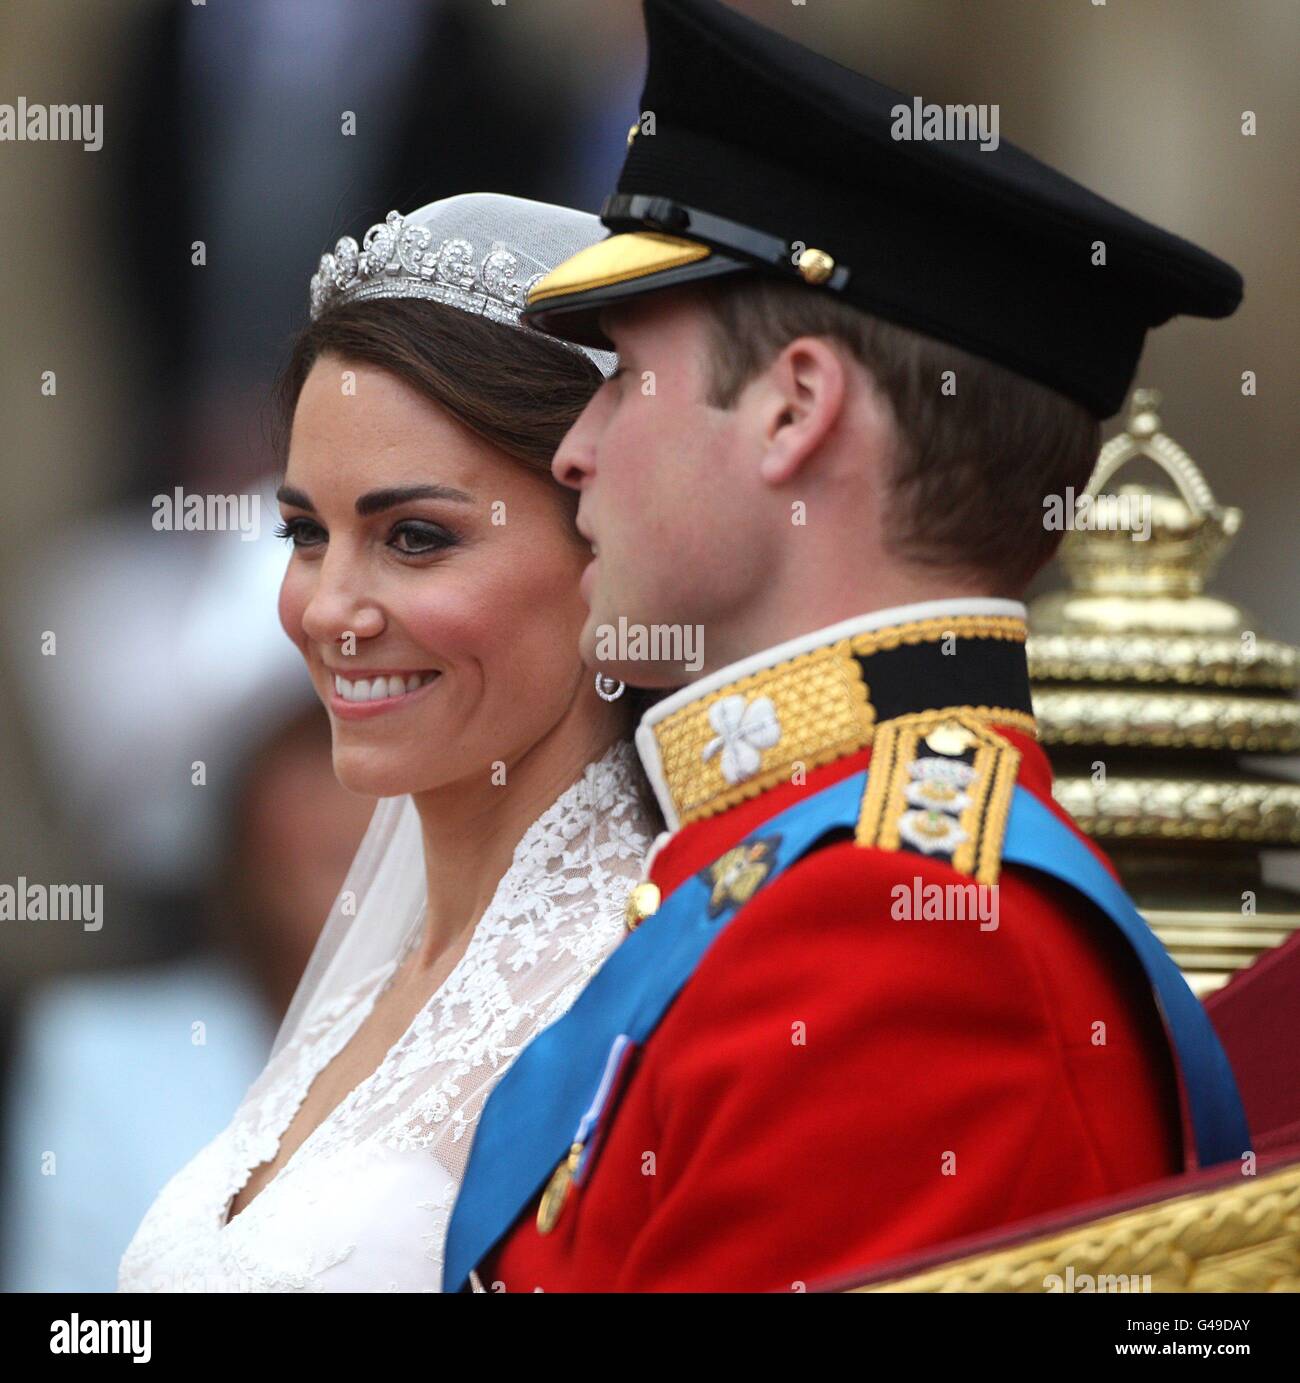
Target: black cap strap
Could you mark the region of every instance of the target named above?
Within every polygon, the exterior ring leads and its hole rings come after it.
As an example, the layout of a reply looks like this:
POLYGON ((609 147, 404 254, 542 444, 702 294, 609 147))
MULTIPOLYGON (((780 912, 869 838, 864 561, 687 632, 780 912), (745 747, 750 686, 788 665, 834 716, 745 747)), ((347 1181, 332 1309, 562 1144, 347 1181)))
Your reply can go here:
MULTIPOLYGON (((687 206, 668 197, 640 194, 616 194, 606 197, 600 218, 612 230, 651 229, 670 234, 685 235, 735 256, 784 271, 803 282, 803 277, 794 259, 791 245, 777 237, 714 214, 687 206)), ((849 284, 851 269, 837 263, 829 278, 819 285, 840 293, 849 284)))

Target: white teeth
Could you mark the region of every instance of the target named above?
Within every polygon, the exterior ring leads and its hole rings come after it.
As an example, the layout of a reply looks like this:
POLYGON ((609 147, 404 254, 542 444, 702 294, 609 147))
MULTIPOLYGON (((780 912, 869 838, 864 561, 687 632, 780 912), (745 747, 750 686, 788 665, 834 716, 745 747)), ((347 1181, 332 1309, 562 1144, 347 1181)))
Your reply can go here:
POLYGON ((363 678, 353 681, 335 673, 334 680, 335 691, 340 698, 348 702, 359 703, 375 700, 400 697, 415 691, 439 675, 436 671, 410 674, 404 678, 397 675, 376 677, 372 679, 363 678))

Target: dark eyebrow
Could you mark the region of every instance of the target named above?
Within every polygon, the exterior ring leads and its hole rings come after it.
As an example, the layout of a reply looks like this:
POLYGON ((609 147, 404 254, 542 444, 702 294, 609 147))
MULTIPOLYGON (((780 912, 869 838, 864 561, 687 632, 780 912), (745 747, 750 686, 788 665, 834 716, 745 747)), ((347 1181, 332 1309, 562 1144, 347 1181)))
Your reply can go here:
POLYGON ((281 484, 276 491, 276 498, 279 502, 315 513, 315 507, 304 493, 294 488, 281 484))
POLYGON ((432 499, 466 503, 473 503, 473 497, 465 492, 449 486, 435 484, 390 488, 372 491, 358 498, 355 505, 358 515, 365 517, 416 499, 432 499))
MULTIPOLYGON (((358 498, 355 505, 358 515, 365 517, 416 499, 433 499, 467 503, 473 503, 473 496, 453 487, 441 485, 419 485, 407 487, 396 487, 372 491, 358 498)), ((277 490, 276 497, 280 502, 315 513, 315 507, 305 493, 283 484, 277 490)))

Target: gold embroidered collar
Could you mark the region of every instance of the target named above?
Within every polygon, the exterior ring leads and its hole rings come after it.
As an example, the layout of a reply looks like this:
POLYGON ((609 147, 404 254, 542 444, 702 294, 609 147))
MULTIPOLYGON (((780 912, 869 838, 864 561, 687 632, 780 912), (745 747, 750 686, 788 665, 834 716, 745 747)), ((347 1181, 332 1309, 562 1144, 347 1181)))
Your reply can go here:
POLYGON ((1036 734, 1024 651, 1026 611, 1018 601, 955 598, 876 612, 787 642, 710 675, 663 700, 646 713, 637 732, 637 746, 670 831, 712 815, 871 744, 877 724, 915 713, 949 710, 1036 734))

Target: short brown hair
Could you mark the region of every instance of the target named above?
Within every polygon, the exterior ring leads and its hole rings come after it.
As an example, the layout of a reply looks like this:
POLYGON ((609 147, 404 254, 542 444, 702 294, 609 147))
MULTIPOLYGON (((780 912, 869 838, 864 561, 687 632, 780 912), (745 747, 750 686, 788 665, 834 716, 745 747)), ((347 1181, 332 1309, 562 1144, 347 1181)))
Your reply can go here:
POLYGON ((1045 527, 1043 497, 1084 488, 1096 463, 1101 425, 1080 403, 988 360, 872 316, 800 286, 747 276, 700 286, 700 298, 710 324, 712 364, 708 400, 715 407, 731 407, 743 389, 790 342, 801 336, 829 337, 845 345, 872 378, 893 411, 898 439, 887 522, 895 551, 927 564, 975 573, 1008 595, 1018 595, 1053 554, 1063 534, 1045 527), (956 384, 955 394, 940 393, 948 370, 956 384))

